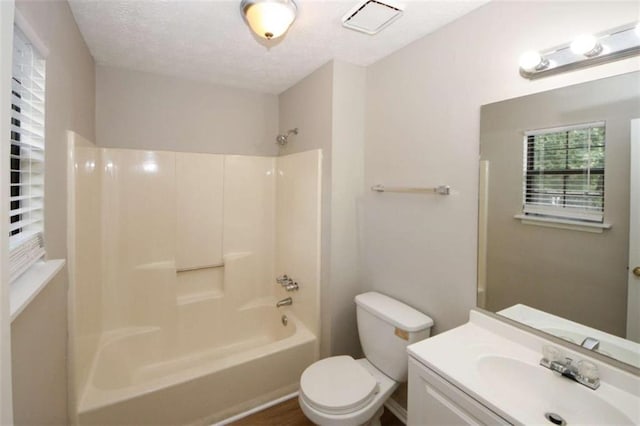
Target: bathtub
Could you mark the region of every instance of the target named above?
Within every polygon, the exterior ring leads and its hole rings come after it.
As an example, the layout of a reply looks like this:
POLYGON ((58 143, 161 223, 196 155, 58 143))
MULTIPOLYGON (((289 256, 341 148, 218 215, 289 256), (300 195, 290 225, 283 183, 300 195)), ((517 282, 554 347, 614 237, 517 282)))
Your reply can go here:
POLYGON ((223 326, 208 332, 197 331, 198 339, 191 339, 179 330, 171 332, 158 327, 135 327, 116 330, 103 335, 78 406, 78 423, 110 425, 117 424, 137 425, 148 424, 210 424, 296 390, 300 375, 305 368, 317 359, 317 338, 291 312, 281 312, 272 305, 242 309, 225 319, 223 326), (287 314, 288 324, 283 326, 280 316, 287 314))

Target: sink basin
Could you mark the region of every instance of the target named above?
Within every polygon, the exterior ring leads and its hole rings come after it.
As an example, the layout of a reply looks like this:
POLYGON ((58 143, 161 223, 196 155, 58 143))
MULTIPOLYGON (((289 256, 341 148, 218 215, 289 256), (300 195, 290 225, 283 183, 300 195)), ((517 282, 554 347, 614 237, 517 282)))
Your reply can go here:
POLYGON ((602 398, 597 390, 592 390, 541 366, 505 356, 485 355, 477 358, 476 367, 479 379, 485 383, 488 392, 520 410, 527 412, 529 418, 534 422, 541 424, 554 424, 545 418, 545 413, 553 413, 563 418, 568 425, 577 424, 600 424, 631 425, 636 424, 622 412, 602 398))
POLYGON ((511 424, 548 426, 561 423, 560 418, 568 425, 640 425, 640 377, 619 369, 566 347, 562 348, 563 354, 575 360, 588 360, 599 368, 600 386, 593 390, 539 365, 544 347, 551 344, 546 339, 510 325, 481 312, 471 311, 469 323, 409 346, 408 351, 412 357, 460 389, 474 400, 511 424), (558 416, 545 417, 549 412, 558 416))

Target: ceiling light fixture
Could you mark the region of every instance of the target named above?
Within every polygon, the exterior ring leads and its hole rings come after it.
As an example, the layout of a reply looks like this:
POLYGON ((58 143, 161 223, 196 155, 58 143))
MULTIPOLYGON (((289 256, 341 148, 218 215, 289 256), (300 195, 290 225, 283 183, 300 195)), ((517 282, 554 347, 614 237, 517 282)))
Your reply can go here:
POLYGON ((245 21, 254 33, 261 37, 269 40, 282 36, 288 29, 295 19, 297 11, 296 3, 292 0, 242 0, 240 7, 245 21))
POLYGON ((640 37, 637 32, 640 24, 637 22, 593 35, 583 35, 576 38, 573 42, 540 52, 532 51, 524 53, 520 58, 520 73, 524 78, 533 79, 590 66, 606 63, 640 54, 640 37))

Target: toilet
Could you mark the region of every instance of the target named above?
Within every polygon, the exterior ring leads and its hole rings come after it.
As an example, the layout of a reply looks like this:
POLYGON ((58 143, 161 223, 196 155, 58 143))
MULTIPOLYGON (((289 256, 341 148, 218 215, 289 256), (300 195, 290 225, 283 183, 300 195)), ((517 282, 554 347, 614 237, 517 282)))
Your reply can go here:
POLYGON ((350 426, 363 425, 379 425, 384 403, 400 384, 407 381, 408 367, 408 357, 405 346, 429 337, 434 322, 430 317, 392 298, 376 292, 369 292, 355 296, 358 331, 365 358, 355 360, 349 356, 336 356, 320 360, 310 366, 303 372, 300 381, 299 404, 305 415, 314 423, 320 425, 350 426))

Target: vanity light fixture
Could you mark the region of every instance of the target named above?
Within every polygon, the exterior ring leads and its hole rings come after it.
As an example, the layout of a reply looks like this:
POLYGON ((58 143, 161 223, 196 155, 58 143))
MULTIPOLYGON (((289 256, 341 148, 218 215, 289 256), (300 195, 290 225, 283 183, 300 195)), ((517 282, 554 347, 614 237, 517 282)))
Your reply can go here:
POLYGON ((590 58, 599 55, 603 50, 602 46, 596 37, 589 34, 585 34, 578 37, 571 43, 570 47, 572 52, 577 55, 582 55, 590 58))
POLYGON ((528 72, 537 71, 541 71, 549 66, 549 61, 545 58, 538 52, 534 51, 529 51, 521 55, 519 63, 520 64, 520 68, 528 72))
POLYGON ((296 18, 297 10, 297 4, 292 0, 242 0, 240 6, 241 11, 245 21, 252 31, 259 36, 268 40, 282 36, 288 29, 296 18))
POLYGON ((576 38, 573 42, 540 52, 534 51, 525 52, 520 58, 519 64, 520 68, 520 73, 524 78, 533 79, 617 60, 640 54, 640 23, 636 22, 594 35, 582 35, 576 38))

